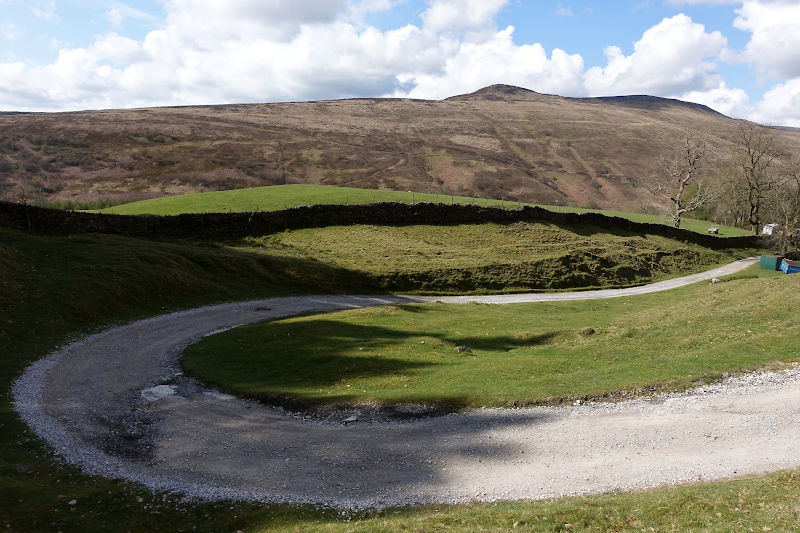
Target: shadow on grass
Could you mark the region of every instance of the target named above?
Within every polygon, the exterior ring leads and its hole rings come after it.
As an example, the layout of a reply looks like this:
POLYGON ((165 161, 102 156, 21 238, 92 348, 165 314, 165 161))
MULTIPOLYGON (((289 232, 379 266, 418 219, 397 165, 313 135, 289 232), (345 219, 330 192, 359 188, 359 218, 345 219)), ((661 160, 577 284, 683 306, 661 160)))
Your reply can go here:
MULTIPOLYGON (((460 364, 466 354, 460 354, 456 347, 467 346, 475 357, 481 352, 506 352, 519 348, 549 343, 557 336, 556 332, 521 337, 499 336, 488 337, 462 336, 451 337, 440 332, 412 331, 376 326, 362 325, 320 318, 300 321, 274 321, 241 328, 207 338, 185 350, 182 365, 187 373, 222 389, 267 403, 298 409, 314 406, 351 403, 359 396, 342 390, 361 380, 374 380, 367 387, 379 389, 383 393, 432 368, 460 364), (408 346, 410 350, 398 356, 398 347, 408 346)), ((385 403, 423 403, 450 410, 468 406, 467 398, 439 394, 434 390, 412 393, 399 388, 395 397, 385 403)))
POLYGON ((502 351, 507 352, 518 348, 549 344, 560 334, 557 332, 550 332, 538 335, 530 335, 522 337, 497 336, 491 337, 455 337, 447 340, 457 346, 466 346, 474 350, 497 351, 502 351))

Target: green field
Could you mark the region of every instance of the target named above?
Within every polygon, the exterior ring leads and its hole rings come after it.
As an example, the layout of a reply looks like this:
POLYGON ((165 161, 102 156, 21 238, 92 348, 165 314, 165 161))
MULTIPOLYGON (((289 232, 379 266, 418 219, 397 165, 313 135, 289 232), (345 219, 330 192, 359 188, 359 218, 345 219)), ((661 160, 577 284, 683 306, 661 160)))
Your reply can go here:
POLYGON ((182 365, 191 374, 226 391, 257 399, 290 398, 307 405, 349 402, 383 404, 424 403, 443 407, 522 406, 582 399, 626 396, 621 391, 674 391, 719 379, 723 374, 739 372, 800 358, 800 326, 794 310, 800 305, 800 278, 773 275, 768 278, 738 279, 715 285, 705 283, 649 295, 604 300, 506 305, 470 304, 425 304, 363 309, 284 319, 243 327, 209 337, 186 349, 182 365), (471 354, 458 353, 456 346, 469 346, 471 354))
MULTIPOLYGON (((626 494, 613 494, 539 502, 505 502, 466 505, 411 507, 380 511, 346 512, 309 506, 187 502, 178 497, 151 493, 134 484, 88 476, 62 463, 17 418, 7 391, 0 400, 0 530, 13 532, 158 531, 451 531, 508 530, 555 531, 562 530, 663 531, 756 529, 793 530, 800 521, 800 470, 774 474, 756 479, 695 485, 626 494)), ((46 237, 0 228, 0 384, 5 392, 25 366, 79 336, 131 320, 205 304, 273 296, 315 293, 373 293, 379 290, 373 282, 342 268, 302 258, 238 250, 212 243, 161 242, 104 235, 46 237)), ((750 279, 722 284, 724 289, 748 283, 787 294, 797 290, 793 276, 778 276, 774 279, 750 279)), ((749 316, 752 326, 769 329, 772 314, 749 316)))
POLYGON ((638 235, 628 231, 617 231, 588 226, 577 227, 547 223, 518 222, 506 224, 489 223, 446 226, 417 225, 411 226, 391 226, 359 225, 290 230, 268 236, 244 238, 244 245, 267 253, 318 261, 372 277, 377 285, 388 291, 440 293, 499 292, 601 288, 628 286, 699 271, 746 256, 739 250, 717 251, 655 235, 638 235))
MULTIPOLYGON (((97 211, 103 213, 134 215, 174 215, 186 213, 272 211, 305 205, 328 204, 362 204, 378 202, 424 202, 472 204, 497 207, 516 208, 527 204, 507 201, 438 194, 296 184, 170 196, 118 205, 97 211)), ((572 212, 595 212, 627 218, 633 221, 664 224, 670 223, 668 217, 662 216, 542 205, 547 209, 572 212)), ((692 219, 684 218, 683 228, 705 234, 710 226, 719 227, 721 236, 748 235, 749 231, 692 219)))

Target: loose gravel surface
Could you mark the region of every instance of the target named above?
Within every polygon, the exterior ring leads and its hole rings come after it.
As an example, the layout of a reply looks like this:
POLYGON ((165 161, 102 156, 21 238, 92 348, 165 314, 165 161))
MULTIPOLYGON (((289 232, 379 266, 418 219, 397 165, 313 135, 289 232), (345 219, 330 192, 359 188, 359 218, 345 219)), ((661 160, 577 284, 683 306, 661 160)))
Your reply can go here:
MULTIPOLYGON (((752 374, 684 393, 612 404, 594 403, 557 408, 485 409, 402 422, 376 422, 356 410, 335 421, 314 420, 219 393, 181 375, 176 361, 184 347, 208 334, 260 320, 306 312, 425 301, 480 301, 498 303, 593 297, 591 292, 455 298, 326 296, 271 299, 206 307, 152 318, 99 333, 65 347, 30 366, 13 387, 15 406, 23 419, 66 460, 90 473, 140 482, 154 490, 169 491, 206 499, 233 499, 322 504, 354 508, 403 504, 508 499, 532 499, 729 477, 793 467, 800 464, 800 369, 752 374)), ((717 277, 750 266, 750 259, 697 276, 612 293, 615 297, 717 277)), ((611 291, 596 291, 594 296, 611 297, 611 291)))

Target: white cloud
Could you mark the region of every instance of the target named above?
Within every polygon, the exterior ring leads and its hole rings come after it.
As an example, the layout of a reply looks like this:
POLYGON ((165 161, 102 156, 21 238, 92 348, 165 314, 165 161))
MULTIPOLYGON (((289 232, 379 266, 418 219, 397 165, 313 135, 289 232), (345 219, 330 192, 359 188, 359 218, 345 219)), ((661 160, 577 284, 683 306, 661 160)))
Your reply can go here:
POLYGON ((349 10, 349 17, 357 22, 363 22, 363 18, 368 14, 377 12, 388 11, 404 0, 360 0, 351 3, 349 10))
POLYGON ((465 38, 449 31, 487 30, 494 24, 493 17, 507 0, 455 2, 451 0, 432 2, 425 17, 439 32, 411 25, 383 32, 371 27, 360 27, 345 20, 356 10, 383 10, 391 5, 383 0, 364 0, 347 4, 345 0, 309 0, 298 10, 294 0, 234 0, 224 3, 208 0, 168 0, 165 4, 167 17, 162 29, 151 32, 140 42, 112 33, 97 37, 92 45, 82 48, 60 49, 56 62, 38 67, 9 67, 10 75, 0 78, 0 101, 7 109, 44 110, 172 104, 221 103, 235 101, 265 101, 389 95, 408 87, 402 78, 428 76, 444 70, 448 59, 456 56, 465 38), (459 6, 459 16, 447 10, 459 6))
POLYGON ((123 21, 127 18, 132 18, 142 20, 151 20, 156 18, 152 15, 121 3, 116 3, 106 12, 106 16, 111 23, 113 27, 117 29, 121 28, 123 21))
POLYGON ((113 27, 118 29, 121 28, 124 18, 125 18, 121 11, 117 8, 113 8, 108 11, 106 15, 113 27))
POLYGON ((541 44, 516 46, 512 39, 513 27, 496 33, 491 40, 479 44, 466 42, 461 44, 452 56, 447 58, 442 71, 419 74, 407 73, 401 79, 415 83, 415 87, 408 92, 398 91, 397 96, 405 95, 417 98, 440 98, 473 91, 491 84, 504 83, 533 88, 537 91, 569 95, 580 93, 584 66, 582 56, 570 55, 559 49, 555 49, 549 58, 541 44))
POLYGON ((433 32, 476 30, 484 29, 488 27, 494 27, 495 16, 508 2, 508 0, 433 0, 430 5, 421 15, 424 29, 433 32))
POLYGON ((758 72, 763 76, 784 80, 800 76, 800 3, 794 0, 745 0, 741 8, 737 9, 738 16, 734 22, 734 26, 752 34, 743 54, 743 59, 755 65, 758 72))
POLYGON ((246 41, 254 39, 265 39, 281 41, 288 41, 298 34, 304 25, 332 23, 345 13, 349 7, 347 0, 305 0, 301 3, 294 0, 227 0, 223 2, 216 0, 166 0, 167 22, 171 32, 182 37, 183 41, 202 48, 206 45, 209 39, 220 39, 246 41))
POLYGON ((647 30, 635 45, 632 55, 625 56, 619 47, 611 46, 606 49, 607 63, 606 67, 594 67, 585 71, 582 57, 577 54, 571 55, 559 49, 554 50, 549 58, 541 44, 515 45, 512 39, 513 27, 508 28, 479 43, 460 43, 456 52, 448 58, 441 71, 419 75, 408 73, 401 79, 415 83, 414 90, 396 93, 422 98, 437 98, 471 91, 493 83, 507 83, 563 95, 612 95, 641 93, 676 97, 690 92, 695 98, 719 105, 724 104, 724 112, 746 108, 740 98, 743 92, 727 89, 716 69, 715 59, 727 50, 727 40, 718 32, 707 33, 703 25, 695 23, 686 15, 676 15, 647 30))
POLYGON ((765 94, 763 100, 758 103, 749 118, 761 123, 775 125, 784 125, 800 127, 800 76, 776 86, 765 94))
POLYGON ((714 60, 727 49, 727 41, 718 30, 707 34, 703 25, 694 22, 686 15, 680 14, 663 20, 658 24, 645 31, 642 37, 634 46, 634 52, 626 57, 618 46, 610 46, 606 48, 607 65, 603 68, 595 67, 588 69, 585 76, 587 91, 594 95, 612 95, 640 93, 662 95, 675 95, 694 90, 709 90, 719 85, 721 78, 715 71, 716 67, 714 60))
POLYGON ((89 48, 89 52, 93 60, 97 62, 109 61, 122 66, 129 65, 145 61, 151 58, 146 52, 143 47, 139 42, 112 32, 98 37, 95 41, 89 48))
POLYGON ((0 33, 5 39, 9 41, 13 41, 21 37, 25 34, 24 30, 18 28, 15 24, 11 23, 7 23, 0 25, 0 33))
POLYGON ((32 13, 35 17, 47 20, 51 20, 57 18, 57 9, 55 0, 49 0, 45 1, 41 0, 35 0, 30 7, 32 13))
POLYGON ((687 101, 705 105, 723 114, 733 117, 745 117, 750 116, 753 110, 750 101, 749 97, 744 90, 735 88, 729 88, 723 81, 718 87, 702 91, 690 91, 680 96, 680 99, 687 101))
POLYGON ((568 7, 564 7, 560 3, 555 11, 556 15, 568 17, 574 17, 574 14, 571 7, 567 6, 568 7))

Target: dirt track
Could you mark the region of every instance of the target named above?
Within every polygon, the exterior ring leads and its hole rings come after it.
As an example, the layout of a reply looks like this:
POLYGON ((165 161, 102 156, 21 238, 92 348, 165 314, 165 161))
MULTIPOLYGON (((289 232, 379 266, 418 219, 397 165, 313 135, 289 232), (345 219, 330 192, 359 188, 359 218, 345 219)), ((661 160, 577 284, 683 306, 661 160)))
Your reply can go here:
MULTIPOLYGON (((800 461, 800 370, 754 375, 683 394, 622 403, 514 410, 481 410, 411 422, 334 424, 308 421, 277 410, 212 392, 179 375, 176 362, 183 348, 203 335, 250 322, 309 311, 432 300, 509 302, 617 296, 663 289, 698 280, 695 276, 643 288, 553 295, 521 295, 471 298, 341 297, 336 296, 281 298, 208 307, 162 316, 103 332, 67 347, 32 365, 14 386, 15 405, 22 418, 64 458, 91 473, 141 482, 153 489, 175 491, 198 497, 322 503, 350 507, 381 506, 409 503, 534 498, 651 486, 689 480, 723 478, 796 466, 800 461)), ((700 275, 706 280, 750 265, 752 259, 700 275)))

